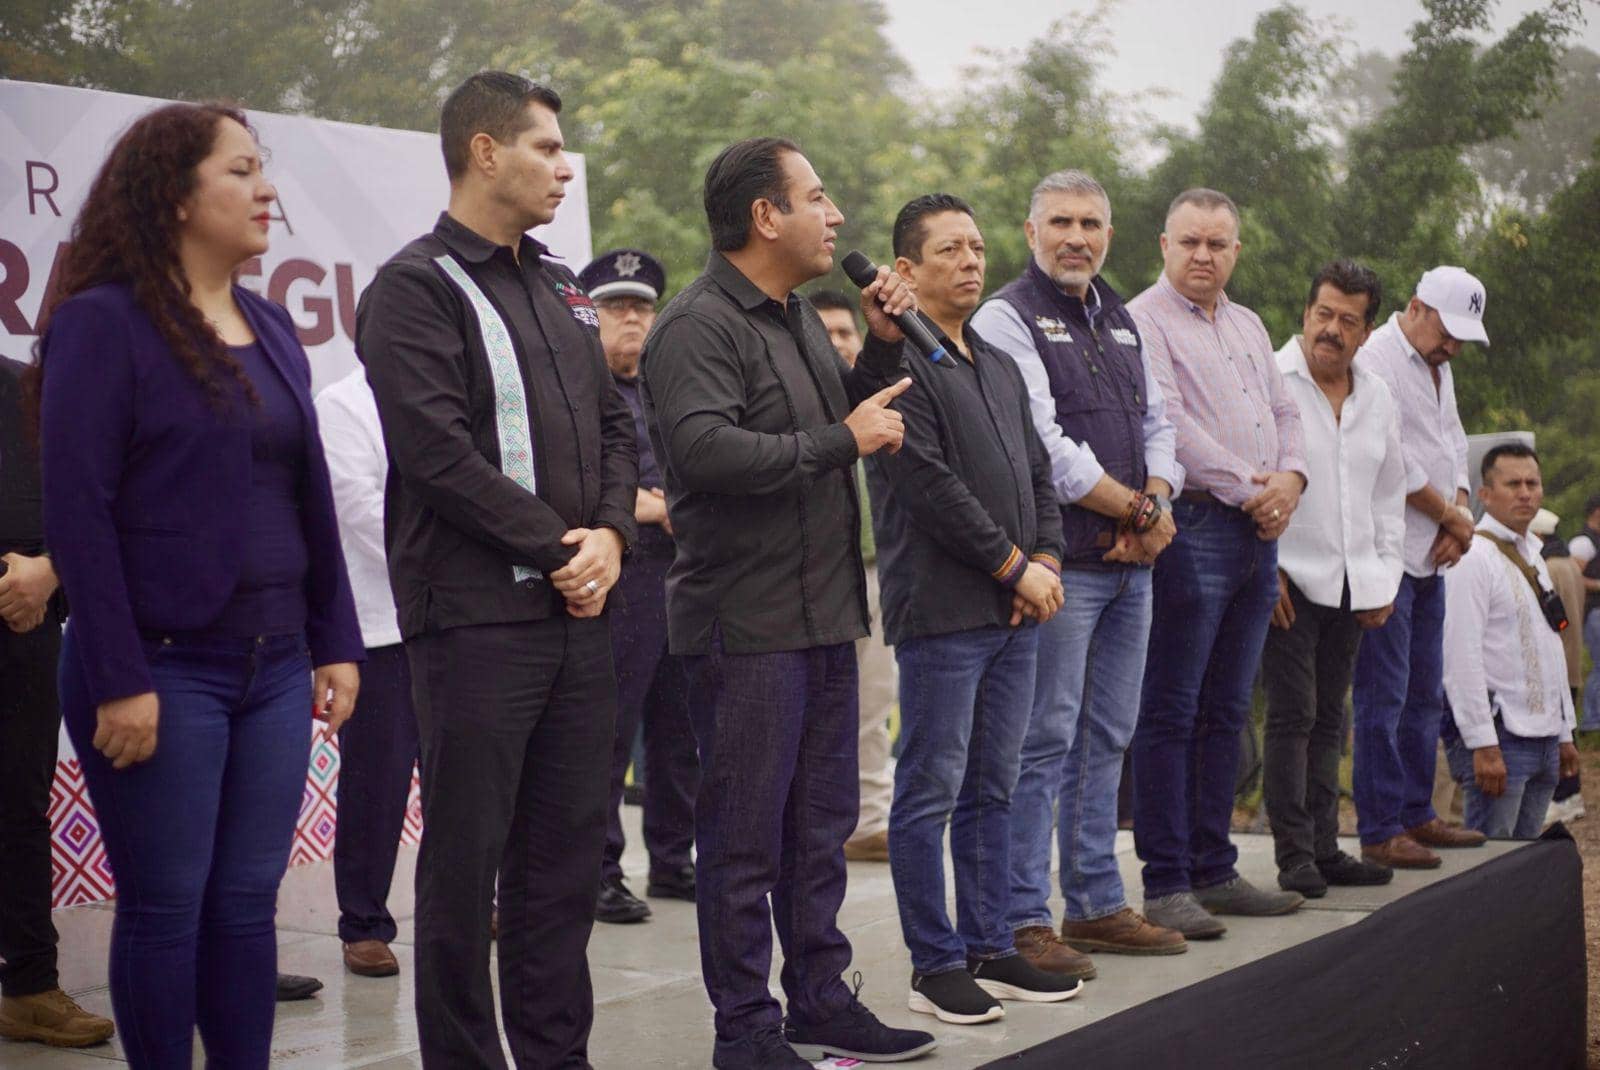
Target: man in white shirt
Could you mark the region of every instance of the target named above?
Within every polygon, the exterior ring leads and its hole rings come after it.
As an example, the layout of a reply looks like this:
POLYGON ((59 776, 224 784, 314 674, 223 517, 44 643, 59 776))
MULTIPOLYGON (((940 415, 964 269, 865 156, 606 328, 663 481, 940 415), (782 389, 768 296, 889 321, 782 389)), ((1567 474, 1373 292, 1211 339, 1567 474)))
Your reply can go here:
POLYGON ((398 927, 386 906, 420 744, 412 703, 410 674, 387 568, 383 520, 388 463, 377 408, 361 365, 317 395, 315 405, 329 470, 343 548, 368 661, 364 669, 359 715, 341 727, 334 871, 340 918, 338 926, 346 968, 356 975, 380 977, 398 974, 398 963, 389 947, 398 927))
POLYGON ((1346 698, 1362 630, 1383 626, 1391 614, 1402 571, 1406 474, 1397 411, 1387 386, 1372 372, 1351 367, 1357 351, 1369 335, 1381 301, 1381 282, 1371 270, 1343 259, 1324 266, 1314 278, 1303 316, 1303 333, 1290 339, 1276 354, 1284 385, 1299 407, 1310 473, 1307 487, 1278 547, 1279 599, 1264 648, 1262 664, 1268 702, 1264 756, 1264 797, 1274 839, 1280 887, 1315 899, 1326 894, 1328 884, 1369 885, 1388 883, 1393 871, 1387 866, 1350 857, 1337 847, 1340 760, 1346 698))
POLYGON ((1448 573, 1444 645, 1445 685, 1454 721, 1444 732, 1452 775, 1464 790, 1467 826, 1495 838, 1530 839, 1539 836, 1558 777, 1576 774, 1579 759, 1572 741, 1574 714, 1559 631, 1570 626, 1541 555, 1541 540, 1528 529, 1543 500, 1543 491, 1537 454, 1527 445, 1512 443, 1493 448, 1483 457, 1480 498, 1486 510, 1476 529, 1476 551, 1448 573))
POLYGON ((1460 561, 1473 544, 1473 521, 1466 505, 1469 491, 1466 436, 1459 417, 1449 364, 1466 340, 1487 344, 1482 318, 1486 297, 1484 286, 1462 268, 1446 266, 1425 272, 1406 308, 1373 333, 1357 354, 1355 367, 1374 373, 1389 387, 1399 411, 1407 490, 1403 552, 1404 571, 1389 622, 1363 635, 1354 676, 1355 756, 1353 783, 1363 857, 1397 868, 1436 868, 1442 860, 1429 848, 1479 846, 1483 834, 1447 825, 1435 814, 1431 800, 1443 704, 1441 645, 1446 602, 1441 571, 1460 561))
MULTIPOLYGON (((1588 650, 1593 667, 1583 683, 1583 714, 1580 728, 1585 731, 1600 730, 1600 552, 1600 495, 1593 495, 1585 502, 1585 526, 1582 533, 1571 540, 1568 546, 1569 554, 1582 570, 1585 595, 1581 625, 1584 643, 1588 650)), ((1573 627, 1581 626, 1579 621, 1573 621, 1573 627)))

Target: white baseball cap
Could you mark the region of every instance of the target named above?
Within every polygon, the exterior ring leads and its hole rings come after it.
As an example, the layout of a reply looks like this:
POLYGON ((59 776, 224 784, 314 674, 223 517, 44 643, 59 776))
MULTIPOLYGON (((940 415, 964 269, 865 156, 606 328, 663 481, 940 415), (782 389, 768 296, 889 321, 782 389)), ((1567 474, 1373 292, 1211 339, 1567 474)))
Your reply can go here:
POLYGON ((1542 537, 1554 534, 1561 518, 1548 509, 1540 508, 1530 523, 1529 528, 1532 533, 1542 537))
POLYGON ((1416 297, 1439 313, 1445 330, 1454 338, 1463 341, 1475 341, 1487 346, 1489 342, 1482 320, 1486 301, 1486 289, 1478 279, 1460 266, 1440 266, 1425 272, 1416 288, 1416 297))

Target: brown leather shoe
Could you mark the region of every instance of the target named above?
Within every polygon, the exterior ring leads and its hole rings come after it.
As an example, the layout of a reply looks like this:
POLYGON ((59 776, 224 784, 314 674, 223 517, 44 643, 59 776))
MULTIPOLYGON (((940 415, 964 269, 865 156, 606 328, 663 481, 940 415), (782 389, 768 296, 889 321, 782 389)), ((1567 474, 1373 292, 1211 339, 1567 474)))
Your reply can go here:
POLYGON ((1079 951, 1097 951, 1135 955, 1167 955, 1187 952, 1188 944, 1184 936, 1176 930, 1154 924, 1129 906, 1116 913, 1089 921, 1063 921, 1061 935, 1066 944, 1079 951))
POLYGON ((1090 957, 1071 948, 1061 941, 1052 926, 1036 925, 1014 930, 1014 944, 1019 954, 1037 969, 1073 979, 1088 980, 1097 976, 1097 969, 1090 957))
POLYGON ((374 939, 343 944, 343 959, 348 970, 355 975, 369 977, 389 977, 399 973, 399 964, 386 942, 374 939))
POLYGON ((1456 848, 1477 847, 1483 845, 1487 838, 1485 833, 1448 824, 1436 816, 1426 824, 1407 830, 1407 835, 1423 846, 1435 848, 1456 848))
POLYGON ((88 1013, 63 991, 58 988, 32 995, 0 998, 0 1037, 20 1041, 32 1041, 58 1047, 85 1047, 105 1042, 113 1035, 116 1029, 112 1020, 88 1013))
POLYGON ((847 861, 874 862, 889 862, 888 831, 884 831, 851 838, 844 844, 844 854, 847 861))
POLYGON ((1402 833, 1376 845, 1362 845, 1362 858, 1394 868, 1417 869, 1431 869, 1439 867, 1442 861, 1439 856, 1416 841, 1410 835, 1402 833))

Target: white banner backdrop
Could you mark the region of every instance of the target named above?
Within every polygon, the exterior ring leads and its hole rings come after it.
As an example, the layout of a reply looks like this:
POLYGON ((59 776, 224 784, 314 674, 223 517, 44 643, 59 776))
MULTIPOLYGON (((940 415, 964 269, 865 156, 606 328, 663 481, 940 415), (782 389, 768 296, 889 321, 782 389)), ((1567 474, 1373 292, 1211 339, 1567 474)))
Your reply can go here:
MULTIPOLYGON (((355 303, 380 264, 409 240, 430 230, 449 196, 437 135, 250 111, 249 117, 267 154, 267 173, 279 192, 267 254, 245 266, 240 283, 289 309, 313 367, 314 389, 319 389, 354 367, 355 303)), ((166 102, 149 98, 0 79, 0 355, 30 362, 40 307, 58 255, 81 203, 112 142, 139 116, 166 102)), ((584 159, 569 153, 576 175, 554 223, 533 232, 576 270, 588 263, 591 251, 584 159)))
MULTIPOLYGON (((380 264, 411 239, 430 230, 449 195, 437 136, 251 111, 248 115, 268 155, 267 172, 280 194, 266 255, 244 266, 240 283, 289 309, 311 361, 315 391, 343 375, 354 366, 355 303, 380 264)), ((78 209, 110 146, 133 120, 165 101, 120 94, 0 80, 0 355, 31 363, 41 305, 78 209)), ((53 899, 57 907, 109 898, 115 892, 97 823, 73 749, 63 728, 49 814, 52 829, 53 899)), ((336 745, 314 741, 290 862, 297 864, 329 858, 336 828, 335 795, 339 759, 336 745)), ((576 175, 554 223, 533 232, 576 270, 592 257, 584 159, 569 153, 576 175)), ((415 782, 402 841, 414 844, 421 829, 415 782)))

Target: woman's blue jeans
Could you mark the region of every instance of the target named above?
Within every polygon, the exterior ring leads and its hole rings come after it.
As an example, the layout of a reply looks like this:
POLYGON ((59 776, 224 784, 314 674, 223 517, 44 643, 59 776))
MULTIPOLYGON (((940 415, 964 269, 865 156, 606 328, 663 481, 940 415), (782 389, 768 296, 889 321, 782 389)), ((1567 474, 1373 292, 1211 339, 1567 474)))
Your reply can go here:
POLYGON ((189 1070, 196 1025, 204 1044, 208 1068, 267 1068, 270 1053, 276 968, 275 910, 278 887, 286 869, 304 789, 312 723, 311 663, 302 635, 241 638, 192 635, 147 638, 145 648, 160 706, 157 747, 151 759, 118 771, 93 746, 98 713, 86 690, 82 663, 95 655, 79 643, 69 622, 64 641, 60 677, 63 717, 81 763, 118 893, 110 950, 110 983, 114 1015, 129 1064, 137 1070, 189 1070))

